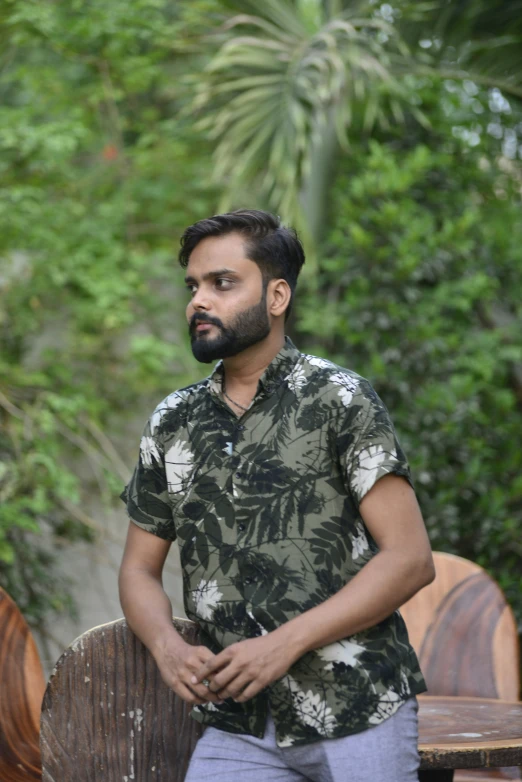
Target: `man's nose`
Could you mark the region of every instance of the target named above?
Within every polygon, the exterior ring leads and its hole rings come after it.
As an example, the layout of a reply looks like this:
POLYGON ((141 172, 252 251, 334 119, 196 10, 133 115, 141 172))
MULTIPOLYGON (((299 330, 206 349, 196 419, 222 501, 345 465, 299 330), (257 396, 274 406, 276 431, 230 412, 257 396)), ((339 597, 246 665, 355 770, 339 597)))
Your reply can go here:
POLYGON ((192 307, 196 310, 208 310, 210 307, 209 299, 203 288, 199 288, 194 294, 191 300, 192 307))

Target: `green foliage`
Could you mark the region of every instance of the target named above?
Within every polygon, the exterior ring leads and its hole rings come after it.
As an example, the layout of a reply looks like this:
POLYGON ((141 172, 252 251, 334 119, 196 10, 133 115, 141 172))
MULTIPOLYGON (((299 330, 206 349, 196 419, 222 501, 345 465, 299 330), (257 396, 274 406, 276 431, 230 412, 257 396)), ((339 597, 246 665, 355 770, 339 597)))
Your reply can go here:
MULTIPOLYGON (((449 2, 436 39, 433 33, 438 4, 407 3, 366 6, 371 24, 337 27, 332 19, 345 8, 345 24, 354 10, 353 2, 268 3, 260 20, 222 28, 222 20, 240 12, 261 13, 259 4, 234 0, 70 0, 0 0, 0 563, 0 579, 36 628, 53 612, 73 609, 55 557, 74 539, 91 539, 100 525, 88 505, 108 508, 129 473, 111 437, 163 395, 204 375, 179 336, 185 328, 175 248, 181 231, 194 220, 214 212, 223 193, 234 191, 234 205, 268 206, 258 182, 282 188, 290 205, 300 200, 312 235, 329 215, 319 272, 304 277, 308 287, 297 297, 297 344, 351 366, 374 382, 391 410, 417 478, 417 488, 434 546, 473 558, 493 571, 522 618, 519 562, 522 492, 519 448, 522 396, 520 327, 522 228, 520 222, 520 115, 498 90, 483 90, 454 69, 462 48, 466 67, 488 66, 482 83, 493 85, 506 43, 509 62, 520 53, 496 21, 494 63, 483 32, 489 29, 487 4, 477 1, 468 15, 476 47, 468 47, 459 3, 449 2), (200 106, 214 107, 220 126, 209 127, 226 147, 216 179, 212 143, 196 129, 190 106, 198 89, 200 106), (369 145, 364 139, 377 113, 390 123, 369 145), (442 85, 431 77, 438 66, 454 77, 442 85), (387 91, 385 74, 374 80, 380 62, 394 76, 387 91), (421 112, 432 123, 430 132, 410 119, 421 112), (406 38, 416 59, 411 68, 401 41, 406 38), (364 99, 358 102, 352 74, 358 74, 364 99), (255 46, 245 44, 240 31, 259 38, 255 46), (282 59, 265 56, 273 40, 282 59), (283 102, 270 104, 270 84, 283 102), (329 176, 332 159, 338 176, 332 187, 329 176), (288 111, 289 123, 280 121, 280 105, 288 111), (347 126, 350 145, 338 145, 347 126), (326 132, 313 133, 317 117, 326 132), (351 105, 342 98, 354 88, 351 105), (458 12, 460 25, 447 22, 458 12), (246 124, 230 122, 233 113, 246 124)), ((505 73, 507 86, 517 95, 518 79, 505 73)))
POLYGON ((208 0, 175 7, 163 0, 57 3, 20 1, 1 4, 0 215, 1 302, 0 411, 3 435, 0 444, 0 582, 12 594, 33 626, 41 627, 48 612, 72 609, 68 588, 54 563, 56 553, 78 538, 90 540, 101 525, 85 507, 109 507, 129 472, 106 433, 116 431, 125 412, 193 379, 199 368, 174 336, 184 327, 175 254, 179 235, 186 225, 213 210, 216 194, 207 183, 210 158, 208 146, 179 115, 185 100, 177 82, 187 67, 186 52, 195 49, 196 39, 217 13, 217 4, 208 0), (201 22, 197 31, 191 23, 196 12, 201 22))
POLYGON ((520 448, 522 386, 516 380, 515 369, 522 361, 522 224, 520 220, 520 171, 514 167, 510 177, 459 140, 433 133, 419 140, 419 131, 394 142, 371 141, 343 160, 332 192, 329 228, 319 277, 300 300, 298 331, 306 337, 308 350, 323 354, 371 379, 389 407, 414 471, 419 499, 434 548, 466 556, 487 568, 502 585, 520 620, 522 616, 522 579, 520 574, 522 499, 522 456, 520 448))
POLYGON ((207 130, 210 138, 216 141, 214 155, 214 178, 224 186, 220 207, 228 208, 236 203, 238 192, 250 192, 252 183, 274 211, 283 213, 300 231, 310 251, 317 236, 317 222, 326 198, 321 172, 314 163, 318 155, 325 158, 326 169, 339 143, 345 151, 349 148, 348 131, 354 124, 367 132, 376 126, 387 126, 403 118, 405 104, 410 113, 419 113, 402 81, 403 72, 412 64, 397 27, 376 13, 372 2, 360 2, 343 12, 319 0, 293 3, 288 0, 266 0, 262 4, 248 0, 230 3, 238 13, 227 20, 226 31, 216 38, 220 45, 203 72, 193 77, 195 97, 191 107, 202 116, 195 127, 207 130))

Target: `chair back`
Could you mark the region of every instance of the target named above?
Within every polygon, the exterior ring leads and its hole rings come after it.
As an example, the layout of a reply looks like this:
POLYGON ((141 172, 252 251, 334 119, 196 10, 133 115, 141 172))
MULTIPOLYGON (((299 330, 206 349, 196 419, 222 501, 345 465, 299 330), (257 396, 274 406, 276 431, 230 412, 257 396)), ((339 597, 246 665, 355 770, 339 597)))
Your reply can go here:
POLYGON ((495 581, 478 565, 461 557, 434 551, 436 577, 434 581, 411 598, 400 610, 408 629, 410 640, 417 653, 421 667, 427 683, 429 695, 453 695, 498 698, 511 701, 518 700, 520 695, 519 644, 515 619, 502 591, 495 581))
POLYGON ((43 672, 37 648, 29 628, 16 604, 4 590, 0 587, 0 779, 4 782, 27 782, 41 779, 40 753, 38 740, 40 711, 45 685, 43 672))
MULTIPOLYGON (((183 782, 193 749, 201 732, 201 726, 189 716, 191 707, 179 698, 162 680, 153 657, 128 627, 124 618, 87 631, 72 643, 59 659, 45 692, 41 721, 41 741, 43 782, 118 782, 136 780, 151 782, 183 782)), ((190 621, 175 618, 174 625, 188 643, 197 643, 197 626, 190 621)))

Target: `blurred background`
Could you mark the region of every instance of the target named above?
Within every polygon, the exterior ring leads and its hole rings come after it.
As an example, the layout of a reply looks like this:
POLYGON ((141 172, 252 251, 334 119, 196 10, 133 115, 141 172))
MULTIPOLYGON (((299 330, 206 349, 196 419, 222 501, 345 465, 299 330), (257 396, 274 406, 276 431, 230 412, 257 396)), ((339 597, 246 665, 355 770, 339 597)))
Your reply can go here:
MULTIPOLYGON (((71 639, 90 627, 122 616, 115 583, 128 521, 119 495, 136 462, 142 429, 154 406, 171 391, 202 378, 211 370, 191 357, 184 316, 186 293, 176 258, 181 232, 192 222, 220 211, 242 207, 270 209, 299 231, 308 252, 288 333, 301 350, 327 357, 369 378, 389 408, 410 463, 433 548, 462 555, 484 566, 502 586, 522 628, 522 1, 438 0, 387 3, 334 0, 230 0, 0 0, 0 583, 17 602, 36 635, 47 672, 71 639)), ((167 565, 167 586, 177 615, 183 616, 178 556, 174 546, 167 565)))

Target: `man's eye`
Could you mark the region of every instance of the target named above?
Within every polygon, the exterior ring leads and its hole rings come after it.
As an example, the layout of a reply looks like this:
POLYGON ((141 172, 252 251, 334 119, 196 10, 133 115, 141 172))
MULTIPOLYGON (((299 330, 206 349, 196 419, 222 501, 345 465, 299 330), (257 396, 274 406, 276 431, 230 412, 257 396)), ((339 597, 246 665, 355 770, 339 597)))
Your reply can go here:
POLYGON ((230 280, 226 278, 217 278, 216 281, 216 286, 221 289, 226 289, 231 284, 231 280, 230 280))

